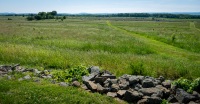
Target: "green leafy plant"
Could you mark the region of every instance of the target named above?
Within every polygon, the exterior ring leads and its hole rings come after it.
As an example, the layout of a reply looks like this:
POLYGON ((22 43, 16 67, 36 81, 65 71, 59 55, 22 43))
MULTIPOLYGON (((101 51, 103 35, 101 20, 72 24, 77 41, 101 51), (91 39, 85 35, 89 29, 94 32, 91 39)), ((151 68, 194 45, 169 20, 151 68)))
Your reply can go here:
POLYGON ((194 91, 200 92, 199 90, 200 88, 200 78, 194 79, 196 80, 191 81, 187 79, 181 78, 179 78, 179 79, 173 82, 173 84, 177 86, 179 88, 181 88, 190 93, 192 93, 194 91))
POLYGON ((88 72, 86 67, 84 66, 76 66, 78 67, 69 68, 71 69, 61 70, 57 70, 53 72, 52 72, 54 77, 57 81, 61 81, 70 82, 74 79, 79 80, 77 81, 81 81, 82 76, 89 74, 89 72, 88 72))

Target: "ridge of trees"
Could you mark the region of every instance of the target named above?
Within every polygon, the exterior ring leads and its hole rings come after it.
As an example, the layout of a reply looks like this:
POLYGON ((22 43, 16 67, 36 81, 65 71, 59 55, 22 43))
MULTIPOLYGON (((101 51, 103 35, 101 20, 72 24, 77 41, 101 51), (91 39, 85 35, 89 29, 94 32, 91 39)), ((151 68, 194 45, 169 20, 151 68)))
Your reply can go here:
MULTIPOLYGON (((73 16, 88 17, 145 17, 160 18, 169 18, 184 19, 200 19, 200 15, 196 15, 184 14, 180 14, 164 13, 115 13, 113 14, 66 14, 66 16, 73 16)), ((61 15, 60 13, 59 15, 61 15)), ((65 15, 64 13, 63 15, 65 15)))
POLYGON ((50 12, 40 12, 36 15, 30 14, 27 18, 27 20, 38 20, 51 19, 55 19, 56 14, 57 16, 57 11, 54 11, 50 12))

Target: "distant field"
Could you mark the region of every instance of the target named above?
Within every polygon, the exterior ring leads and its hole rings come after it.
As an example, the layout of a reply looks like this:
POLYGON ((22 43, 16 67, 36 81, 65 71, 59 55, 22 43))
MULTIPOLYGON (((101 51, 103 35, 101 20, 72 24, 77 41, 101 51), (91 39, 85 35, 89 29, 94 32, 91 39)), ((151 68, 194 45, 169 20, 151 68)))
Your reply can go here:
POLYGON ((0 64, 6 64, 19 63, 25 66, 48 69, 52 68, 57 69, 63 69, 81 64, 87 66, 95 65, 99 66, 103 69, 109 70, 113 73, 118 75, 127 74, 137 74, 138 70, 141 70, 140 74, 152 76, 156 77, 162 75, 169 78, 174 79, 181 77, 192 78, 190 79, 200 77, 200 20, 171 20, 161 19, 158 21, 153 21, 149 18, 138 19, 136 18, 81 18, 69 17, 63 21, 48 20, 36 21, 28 21, 21 17, 9 17, 13 20, 7 20, 8 17, 0 17, 0 64))

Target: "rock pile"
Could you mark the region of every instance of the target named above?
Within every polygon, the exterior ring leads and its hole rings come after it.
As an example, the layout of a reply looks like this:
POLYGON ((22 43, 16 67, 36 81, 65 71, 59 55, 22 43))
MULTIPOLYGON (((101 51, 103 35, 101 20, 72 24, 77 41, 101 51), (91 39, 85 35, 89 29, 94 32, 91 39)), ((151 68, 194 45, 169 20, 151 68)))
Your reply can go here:
POLYGON ((171 84, 173 82, 169 80, 165 80, 165 78, 161 76, 159 78, 155 78, 147 76, 133 75, 128 75, 126 74, 118 78, 116 78, 116 76, 112 74, 108 71, 100 71, 99 67, 95 66, 93 66, 88 69, 90 73, 88 76, 84 76, 82 77, 83 83, 85 85, 81 86, 86 90, 88 90, 92 92, 98 92, 103 94, 107 94, 107 96, 120 98, 121 99, 126 101, 130 103, 145 104, 160 104, 162 101, 162 99, 166 99, 171 103, 175 103, 180 104, 184 103, 185 104, 189 103, 190 104, 199 104, 200 102, 200 94, 194 91, 193 94, 190 94, 183 90, 184 89, 177 88, 171 84))
MULTIPOLYGON (((89 68, 88 69, 88 70, 90 74, 87 76, 83 76, 82 79, 83 83, 81 86, 81 83, 75 80, 70 84, 69 83, 61 82, 56 82, 53 78, 53 76, 50 71, 46 70, 42 71, 38 71, 37 69, 30 69, 24 68, 17 64, 18 65, 10 66, 4 65, 0 66, 0 76, 4 76, 13 71, 25 73, 23 72, 32 72, 35 77, 37 77, 35 81, 35 82, 39 82, 40 78, 47 79, 51 79, 53 84, 57 84, 56 83, 61 86, 67 87, 68 86, 80 87, 80 86, 84 89, 93 92, 97 92, 114 98, 118 98, 126 101, 130 103, 145 104, 160 104, 164 98, 165 99, 169 102, 176 104, 200 104, 200 95, 199 93, 194 91, 192 94, 188 93, 182 89, 178 88, 177 88, 171 84, 173 82, 170 80, 165 80, 165 78, 161 76, 159 78, 155 78, 147 76, 135 75, 129 75, 125 74, 118 78, 114 75, 108 71, 100 71, 99 67, 97 66, 93 66, 89 68)), ((18 79, 18 81, 33 79, 30 75, 27 75, 23 77, 18 79)), ((12 79, 12 77, 8 75, 7 79, 12 79)))

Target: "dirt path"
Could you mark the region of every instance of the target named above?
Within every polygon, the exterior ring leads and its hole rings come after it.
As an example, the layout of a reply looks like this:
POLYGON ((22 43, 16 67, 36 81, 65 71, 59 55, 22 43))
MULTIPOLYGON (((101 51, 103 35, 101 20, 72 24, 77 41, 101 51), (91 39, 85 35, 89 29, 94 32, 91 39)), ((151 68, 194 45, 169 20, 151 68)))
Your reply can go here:
POLYGON ((145 42, 143 43, 148 44, 151 49, 156 50, 157 53, 161 55, 166 55, 172 57, 180 58, 193 61, 200 63, 200 54, 188 51, 171 45, 161 42, 156 40, 150 39, 139 34, 133 33, 125 29, 123 29, 113 25, 112 24, 110 21, 107 21, 107 25, 112 28, 117 30, 128 35, 130 35, 142 42, 145 42))

